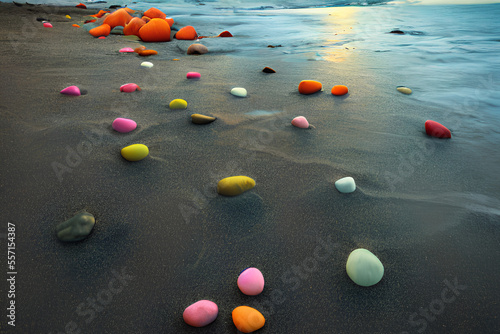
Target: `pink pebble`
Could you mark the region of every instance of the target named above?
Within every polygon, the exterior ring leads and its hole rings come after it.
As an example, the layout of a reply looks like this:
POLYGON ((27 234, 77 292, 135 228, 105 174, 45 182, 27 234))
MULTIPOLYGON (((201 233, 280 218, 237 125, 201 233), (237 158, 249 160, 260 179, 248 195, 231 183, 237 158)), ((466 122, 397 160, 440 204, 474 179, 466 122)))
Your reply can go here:
POLYGON ((189 306, 184 310, 183 314, 183 318, 186 323, 191 326, 196 327, 202 327, 207 325, 213 322, 217 318, 218 314, 218 306, 213 302, 209 300, 201 300, 189 306))
POLYGON ((98 39, 106 39, 106 37, 105 36, 102 36, 98 37, 98 39))
POLYGON ((297 116, 299 117, 295 117, 291 122, 291 124, 299 128, 309 128, 309 123, 306 118, 302 116, 297 116))
POLYGON ((244 270, 239 276, 237 282, 239 288, 244 294, 253 296, 259 294, 263 291, 264 287, 264 278, 261 272, 256 268, 251 267, 244 270))
POLYGON ((121 133, 127 133, 134 130, 137 126, 136 122, 130 119, 122 118, 117 118, 113 121, 112 126, 112 128, 116 131, 120 132, 121 133))
POLYGON ((121 92, 125 92, 130 93, 135 91, 138 90, 140 91, 141 89, 137 84, 133 83, 128 83, 121 86, 120 89, 121 92))
POLYGON ((53 28, 53 25, 52 24, 48 22, 44 22, 43 25, 44 27, 49 28, 53 28))
POLYGON ((188 72, 186 76, 188 80, 189 79, 197 79, 201 78, 201 74, 197 72, 188 72))
POLYGON ((60 91, 60 93, 67 95, 78 96, 82 95, 81 94, 80 89, 76 86, 70 86, 60 91))
POLYGON ((122 53, 130 52, 134 52, 134 49, 133 49, 129 47, 125 47, 127 48, 123 48, 118 51, 120 52, 124 52, 122 53))

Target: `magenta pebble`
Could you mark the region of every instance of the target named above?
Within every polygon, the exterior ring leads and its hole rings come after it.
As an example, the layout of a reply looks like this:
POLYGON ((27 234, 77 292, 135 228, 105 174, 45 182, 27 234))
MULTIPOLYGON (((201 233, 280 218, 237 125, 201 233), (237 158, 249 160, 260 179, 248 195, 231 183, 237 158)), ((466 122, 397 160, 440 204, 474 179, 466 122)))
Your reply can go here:
POLYGON ((189 306, 184 310, 183 314, 183 318, 186 323, 191 326, 196 327, 203 327, 213 322, 217 318, 218 314, 218 306, 213 302, 209 300, 201 300, 189 306))
POLYGON ((242 271, 238 278, 237 283, 239 288, 244 294, 254 296, 259 294, 263 291, 265 282, 262 274, 259 269, 251 267, 246 269, 242 271))
POLYGON ((132 131, 137 128, 137 123, 134 121, 130 119, 124 118, 117 118, 113 121, 112 126, 112 128, 116 131, 122 133, 127 133, 132 131))
POLYGON ((197 79, 201 78, 201 74, 197 72, 188 72, 186 76, 188 80, 189 79, 197 79))

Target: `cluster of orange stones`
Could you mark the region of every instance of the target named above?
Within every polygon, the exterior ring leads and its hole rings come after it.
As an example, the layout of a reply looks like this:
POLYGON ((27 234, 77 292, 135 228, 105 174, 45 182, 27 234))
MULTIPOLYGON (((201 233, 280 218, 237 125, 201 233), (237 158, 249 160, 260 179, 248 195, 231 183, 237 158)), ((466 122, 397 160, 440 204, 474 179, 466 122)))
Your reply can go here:
MULTIPOLYGON (((92 36, 97 37, 108 36, 114 27, 123 26, 123 35, 135 35, 145 42, 167 42, 171 40, 171 28, 174 23, 174 18, 167 18, 166 14, 157 8, 151 8, 144 12, 142 17, 132 16, 136 11, 129 8, 121 8, 113 12, 102 10, 91 16, 96 18, 85 23, 96 22, 99 18, 103 23, 89 31, 92 36)), ((179 40, 194 40, 203 38, 208 36, 199 36, 193 26, 184 26, 175 33, 175 38, 179 40)), ((225 31, 215 37, 232 37, 231 32, 225 31)))

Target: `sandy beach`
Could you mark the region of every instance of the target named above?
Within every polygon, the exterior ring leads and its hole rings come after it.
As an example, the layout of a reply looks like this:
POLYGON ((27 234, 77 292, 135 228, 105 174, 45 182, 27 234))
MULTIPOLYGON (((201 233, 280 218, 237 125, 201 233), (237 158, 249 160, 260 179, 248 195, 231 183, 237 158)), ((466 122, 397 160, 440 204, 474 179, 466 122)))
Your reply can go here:
MULTIPOLYGON (((385 66, 391 54, 346 50, 333 56, 336 61, 308 61, 309 54, 283 58, 281 47, 271 48, 265 39, 256 51, 230 53, 232 38, 201 39, 210 53, 198 56, 185 55, 191 41, 146 43, 111 34, 102 41, 75 27, 99 10, 68 7, 35 6, 0 3, 0 120, 1 155, 0 184, 2 245, 10 222, 16 226, 16 327, 7 325, 7 282, 1 285, 2 314, 1 333, 237 333, 230 312, 240 304, 257 308, 266 318, 266 324, 258 333, 491 333, 498 330, 500 255, 498 176, 490 167, 499 162, 498 143, 490 137, 476 137, 465 119, 395 90, 398 85, 412 85, 403 65, 385 66), (344 267, 352 249, 369 248, 385 266, 384 278, 376 285, 366 289, 351 282, 344 267), (84 208, 96 217, 96 225, 90 237, 78 243, 61 243, 55 235, 55 226, 84 208), (182 321, 183 309, 200 299, 214 300, 220 308, 216 321, 204 328, 192 328, 182 321), (247 267, 259 267, 267 281, 263 294, 253 297, 243 295, 235 284, 239 273, 247 267), (233 198, 218 195, 215 189, 220 178, 243 174, 257 181, 253 189, 233 198), (428 137, 423 127, 427 118, 449 122, 454 138, 446 140, 428 137), (146 159, 132 163, 120 157, 121 148, 138 142, 148 146, 150 154, 146 159), (110 127, 116 117, 132 118, 139 126, 132 133, 120 134, 110 127), (296 86, 306 78, 323 83, 324 91, 313 95, 300 95, 296 86), (358 189, 352 194, 340 194, 333 183, 344 176, 353 176, 358 189), (158 55, 147 57, 117 52, 120 48, 141 46, 158 51, 158 55), (218 120, 208 125, 191 124, 190 114, 214 115, 218 120), (306 130, 293 127, 290 120, 303 114, 315 128, 306 130), (59 90, 74 84, 87 93, 79 97, 63 96, 59 90), (335 97, 329 91, 336 84, 349 86, 349 96, 335 97), (187 110, 169 110, 169 101, 179 98, 188 101, 187 110), (131 82, 140 85, 141 92, 120 93, 120 85, 131 82), (249 96, 241 99, 228 93, 235 87, 246 87, 249 96), (190 70, 201 73, 201 80, 185 79, 190 70), (54 28, 43 28, 37 17, 49 19, 54 28), (143 60, 155 63, 150 69, 139 66, 143 60), (275 68, 276 74, 262 73, 264 66, 275 68)), ((220 24, 199 34, 213 35, 232 28, 220 24)), ((6 246, 2 246, 1 265, 6 268, 6 246)))

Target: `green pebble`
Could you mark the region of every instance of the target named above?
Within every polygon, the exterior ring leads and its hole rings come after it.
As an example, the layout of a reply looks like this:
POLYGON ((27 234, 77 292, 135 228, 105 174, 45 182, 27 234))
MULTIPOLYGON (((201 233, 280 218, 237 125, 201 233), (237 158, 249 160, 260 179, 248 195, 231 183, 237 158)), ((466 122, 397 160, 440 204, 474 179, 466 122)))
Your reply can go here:
POLYGON ((58 225, 57 225, 56 229, 57 237, 62 241, 69 242, 73 242, 82 240, 88 236, 91 232, 95 224, 95 219, 93 215, 85 211, 82 211, 73 217, 58 225))

